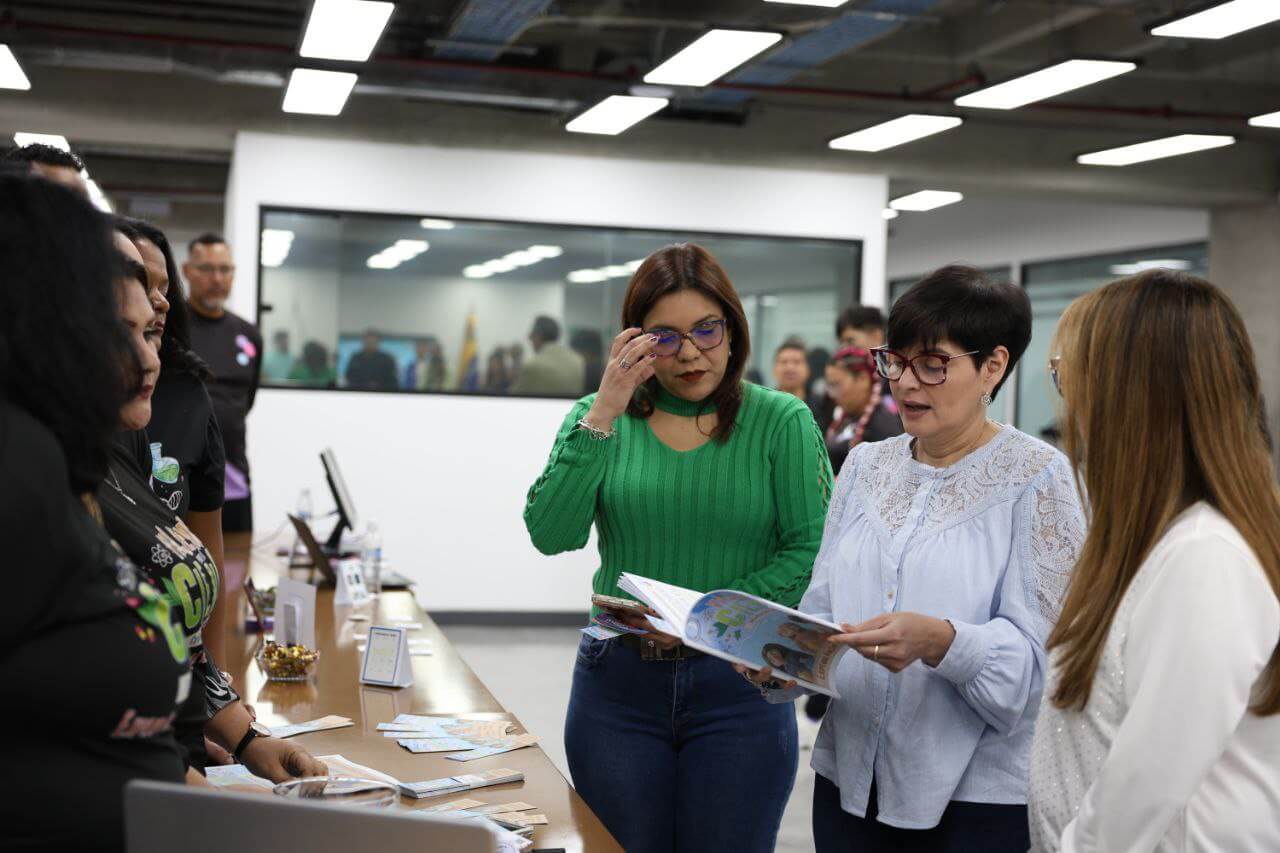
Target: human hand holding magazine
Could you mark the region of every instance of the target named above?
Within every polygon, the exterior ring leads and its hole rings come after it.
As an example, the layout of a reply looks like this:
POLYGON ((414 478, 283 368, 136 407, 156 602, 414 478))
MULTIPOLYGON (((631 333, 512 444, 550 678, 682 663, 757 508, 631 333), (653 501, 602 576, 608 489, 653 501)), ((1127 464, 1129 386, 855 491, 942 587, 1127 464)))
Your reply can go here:
POLYGON ((704 594, 630 573, 622 573, 618 587, 650 606, 660 617, 647 617, 657 630, 681 638, 686 645, 710 655, 753 669, 769 666, 803 688, 839 698, 832 681, 837 663, 848 647, 827 642, 826 637, 847 632, 840 626, 743 592, 720 590, 704 594))

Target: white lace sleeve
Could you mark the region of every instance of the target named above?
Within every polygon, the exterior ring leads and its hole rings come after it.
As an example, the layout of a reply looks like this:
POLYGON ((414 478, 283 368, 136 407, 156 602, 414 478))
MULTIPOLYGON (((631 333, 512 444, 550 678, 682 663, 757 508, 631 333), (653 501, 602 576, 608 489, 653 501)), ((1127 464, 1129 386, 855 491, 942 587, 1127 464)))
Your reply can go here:
POLYGON ((1031 571, 1027 573, 1028 581, 1034 584, 1033 597, 1048 630, 1057 620, 1070 576, 1080 552, 1085 536, 1085 519, 1080 498, 1069 463, 1060 454, 1055 454, 1046 469, 1033 481, 1027 503, 1026 549, 1031 571))

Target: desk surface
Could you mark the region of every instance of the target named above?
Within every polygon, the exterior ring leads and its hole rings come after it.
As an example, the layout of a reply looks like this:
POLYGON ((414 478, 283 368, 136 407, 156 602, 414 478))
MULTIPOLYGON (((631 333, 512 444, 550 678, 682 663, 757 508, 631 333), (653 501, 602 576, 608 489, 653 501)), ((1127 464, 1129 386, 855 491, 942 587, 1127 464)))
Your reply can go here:
MULTIPOLYGON (((314 755, 337 754, 405 781, 420 781, 504 767, 523 770, 525 781, 467 793, 424 800, 402 798, 403 806, 422 807, 468 796, 491 804, 523 800, 548 817, 549 825, 534 828, 534 847, 605 853, 622 849, 538 746, 467 762, 453 762, 440 755, 413 755, 375 729, 402 713, 513 720, 524 731, 517 718, 503 708, 408 592, 388 592, 379 597, 368 621, 346 621, 347 607, 334 611, 331 588, 318 590, 315 636, 322 656, 316 673, 308 683, 268 683, 253 659, 258 637, 244 634, 242 614, 243 593, 236 589, 228 600, 233 628, 228 638, 226 667, 239 691, 265 725, 305 721, 333 713, 354 719, 353 727, 299 735, 296 739, 314 755), (378 688, 359 684, 360 658, 354 633, 366 634, 370 625, 397 619, 419 622, 423 627, 410 635, 432 639, 433 655, 412 657, 414 685, 400 689, 378 688)), ((226 558, 229 576, 244 577, 246 570, 258 586, 272 586, 283 569, 284 559, 250 553, 247 534, 227 535, 226 558)), ((541 737, 555 737, 558 733, 533 732, 541 737)))

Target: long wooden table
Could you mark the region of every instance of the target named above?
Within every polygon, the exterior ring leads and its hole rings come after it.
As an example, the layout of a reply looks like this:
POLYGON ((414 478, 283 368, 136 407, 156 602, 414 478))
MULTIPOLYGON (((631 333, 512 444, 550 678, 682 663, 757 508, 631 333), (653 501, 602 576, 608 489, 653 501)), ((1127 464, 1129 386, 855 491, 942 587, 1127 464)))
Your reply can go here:
MULTIPOLYGON (((370 611, 371 621, 348 621, 349 607, 334 611, 331 589, 320 589, 317 596, 316 637, 321 656, 315 676, 305 683, 268 682, 253 658, 260 638, 244 631, 242 591, 229 596, 229 632, 225 665, 243 699, 253 705, 260 721, 269 726, 338 714, 354 719, 355 726, 296 736, 313 755, 337 754, 408 783, 504 767, 522 770, 525 781, 466 793, 423 800, 402 797, 401 804, 414 809, 466 797, 494 804, 523 800, 547 816, 550 824, 534 828, 534 848, 605 853, 622 849, 539 746, 466 762, 451 761, 438 754, 413 755, 375 729, 378 723, 389 722, 399 713, 452 716, 481 720, 511 719, 523 733, 519 720, 497 701, 408 591, 384 592, 370 611), (414 685, 399 690, 360 685, 360 656, 354 634, 367 634, 370 624, 385 624, 390 620, 407 620, 423 624, 412 636, 431 639, 433 655, 412 657, 414 685)), ((251 576, 259 587, 271 586, 287 567, 284 558, 252 553, 247 534, 226 537, 226 569, 230 578, 251 576)), ((533 732, 542 737, 557 737, 557 732, 533 732)))

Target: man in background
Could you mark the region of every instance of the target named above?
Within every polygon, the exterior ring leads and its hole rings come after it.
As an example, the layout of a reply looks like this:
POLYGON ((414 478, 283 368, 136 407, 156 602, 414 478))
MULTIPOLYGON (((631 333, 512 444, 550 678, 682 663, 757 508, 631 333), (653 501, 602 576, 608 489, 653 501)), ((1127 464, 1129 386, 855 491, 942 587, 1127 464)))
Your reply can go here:
POLYGON ((393 391, 398 389, 395 360, 391 355, 381 350, 381 335, 376 329, 369 329, 364 333, 362 349, 351 357, 347 366, 345 376, 346 386, 353 389, 366 390, 393 391))
POLYGON ((282 381, 287 380, 293 367, 294 359, 290 350, 290 339, 289 332, 285 330, 279 330, 272 335, 274 349, 264 357, 262 372, 267 378, 274 381, 282 381))
POLYGON ((225 309, 234 280, 235 269, 228 243, 218 234, 206 233, 190 242, 188 257, 181 270, 188 286, 192 348, 208 365, 212 372, 207 388, 224 442, 226 460, 223 529, 229 533, 253 530, 252 506, 246 435, 246 418, 253 405, 261 377, 263 346, 261 335, 253 323, 225 309))
POLYGON ((82 160, 74 153, 46 144, 35 143, 20 147, 15 147, 6 152, 4 159, 10 162, 26 162, 33 172, 47 179, 64 185, 85 197, 89 196, 88 187, 83 174, 85 168, 82 160))
POLYGON ((552 318, 544 315, 536 318, 529 336, 529 341, 534 353, 522 366, 521 371, 510 391, 515 394, 558 396, 581 396, 585 374, 585 365, 582 357, 558 342, 561 334, 560 324, 552 318))
POLYGON ((840 343, 840 348, 853 346, 869 349, 884 346, 887 321, 880 309, 872 306, 854 305, 847 308, 839 315, 836 325, 836 336, 840 343))
POLYGON ((803 342, 797 338, 790 338, 782 343, 776 351, 773 369, 776 390, 793 395, 807 402, 806 395, 810 374, 806 349, 803 342))

